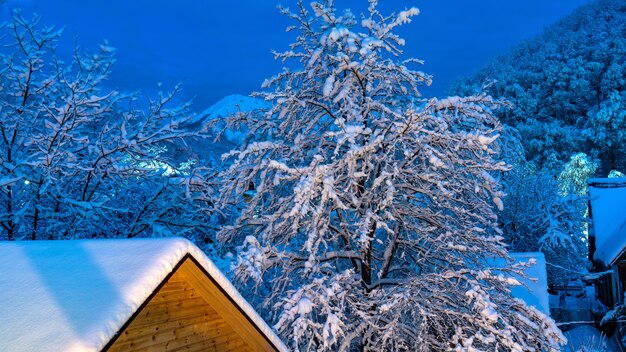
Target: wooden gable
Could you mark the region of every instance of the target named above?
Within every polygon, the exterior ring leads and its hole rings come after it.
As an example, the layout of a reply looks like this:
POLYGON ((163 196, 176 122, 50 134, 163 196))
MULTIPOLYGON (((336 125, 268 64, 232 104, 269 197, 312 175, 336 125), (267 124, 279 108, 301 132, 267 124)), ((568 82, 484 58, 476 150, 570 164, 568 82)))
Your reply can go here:
POLYGON ((279 351, 254 323, 224 291, 220 285, 202 268, 194 258, 187 255, 178 265, 103 350, 111 352, 133 351, 279 351))

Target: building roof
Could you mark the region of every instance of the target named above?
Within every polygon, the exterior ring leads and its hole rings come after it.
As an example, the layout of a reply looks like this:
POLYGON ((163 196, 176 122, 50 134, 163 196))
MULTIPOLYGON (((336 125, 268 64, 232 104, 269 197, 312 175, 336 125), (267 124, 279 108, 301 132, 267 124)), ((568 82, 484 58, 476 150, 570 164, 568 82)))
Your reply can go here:
POLYGON ((204 269, 257 328, 278 350, 287 351, 285 345, 206 255, 190 242, 179 238, 163 239, 47 241, 0 242, 0 330, 0 351, 36 351, 45 346, 47 351, 99 351, 108 343, 181 261, 190 256, 204 269))
POLYGON ((608 266, 612 265, 626 249, 626 178, 596 178, 588 180, 591 211, 593 222, 593 234, 595 238, 596 250, 593 258, 608 266))

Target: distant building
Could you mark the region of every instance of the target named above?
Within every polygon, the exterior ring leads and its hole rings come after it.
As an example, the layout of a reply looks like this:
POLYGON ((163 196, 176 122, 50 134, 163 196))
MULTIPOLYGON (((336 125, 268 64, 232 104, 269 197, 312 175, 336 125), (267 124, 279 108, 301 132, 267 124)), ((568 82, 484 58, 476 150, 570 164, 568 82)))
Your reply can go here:
POLYGON ((48 351, 52 352, 95 351, 287 351, 286 346, 209 259, 187 239, 164 239, 4 242, 0 244, 0 351, 48 351))
POLYGON ((592 220, 592 225, 589 229, 589 258, 593 263, 593 271, 598 272, 610 271, 609 273, 600 277, 596 283, 596 289, 599 300, 609 308, 613 308, 617 304, 623 302, 624 293, 626 289, 626 178, 598 178, 589 180, 589 215, 592 220))

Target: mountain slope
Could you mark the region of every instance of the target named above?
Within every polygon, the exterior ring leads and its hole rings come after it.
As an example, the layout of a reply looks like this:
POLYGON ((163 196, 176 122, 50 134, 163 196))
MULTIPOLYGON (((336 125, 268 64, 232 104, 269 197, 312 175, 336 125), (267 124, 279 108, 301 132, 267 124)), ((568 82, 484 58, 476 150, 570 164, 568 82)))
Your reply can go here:
MULTIPOLYGON (((187 139, 175 144, 171 144, 167 146, 167 152, 174 161, 178 163, 190 160, 195 160, 200 161, 204 164, 210 164, 218 162, 223 154, 228 152, 234 148, 239 142, 240 144, 245 136, 245 131, 226 129, 221 139, 215 142, 203 141, 192 139, 187 139)), ((249 113, 255 111, 261 111, 269 108, 270 104, 264 100, 237 94, 233 94, 223 98, 202 112, 194 116, 187 126, 188 129, 195 130, 202 129, 207 123, 211 123, 217 120, 238 113, 249 113)), ((223 123, 217 122, 210 130, 211 134, 216 134, 225 127, 223 123)))
POLYGON ((488 82, 495 81, 487 90, 492 96, 507 99, 513 106, 500 112, 499 116, 503 122, 518 129, 521 135, 527 158, 541 167, 551 163, 566 161, 573 153, 580 152, 588 153, 602 162, 601 173, 614 169, 625 170, 626 162, 622 145, 624 141, 623 131, 626 127, 626 38, 626 2, 622 0, 599 0, 582 7, 572 14, 547 29, 537 38, 520 44, 485 67, 474 76, 460 82, 452 89, 452 93, 461 95, 478 90, 488 82))
POLYGON ((232 94, 223 98, 202 112, 198 114, 192 119, 194 123, 199 123, 229 116, 241 111, 244 113, 256 110, 263 110, 269 108, 270 104, 264 100, 238 94, 232 94))

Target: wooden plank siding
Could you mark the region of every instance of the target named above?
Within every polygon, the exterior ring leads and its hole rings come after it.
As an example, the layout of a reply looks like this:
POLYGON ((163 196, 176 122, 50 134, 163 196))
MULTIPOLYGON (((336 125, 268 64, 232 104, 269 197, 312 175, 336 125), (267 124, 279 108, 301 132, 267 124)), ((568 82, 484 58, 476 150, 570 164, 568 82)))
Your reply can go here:
POLYGON ((144 306, 135 314, 133 319, 106 350, 111 352, 134 351, 190 351, 276 351, 267 339, 218 286, 189 256, 177 269, 144 306))
POLYGON ((191 257, 180 266, 179 270, 191 284, 198 288, 198 293, 208 302, 212 302, 212 306, 220 316, 226 317, 233 330, 248 344, 252 351, 276 351, 278 350, 260 330, 248 316, 239 308, 216 282, 196 263, 194 258, 191 257))

